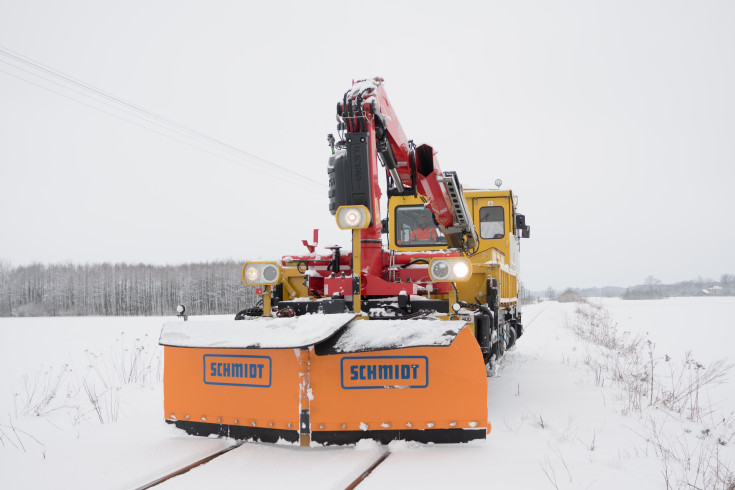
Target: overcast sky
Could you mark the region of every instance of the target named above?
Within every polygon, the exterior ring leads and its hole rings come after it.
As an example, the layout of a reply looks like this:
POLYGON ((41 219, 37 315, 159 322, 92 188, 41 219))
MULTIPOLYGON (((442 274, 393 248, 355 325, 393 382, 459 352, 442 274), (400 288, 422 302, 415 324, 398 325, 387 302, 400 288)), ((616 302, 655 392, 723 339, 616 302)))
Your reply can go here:
POLYGON ((77 263, 113 262, 178 263, 225 259, 268 258, 307 251, 300 242, 320 228, 320 245, 349 244, 349 233, 338 229, 328 209, 326 168, 329 151, 325 135, 335 131, 335 104, 356 78, 384 76, 385 87, 409 139, 434 145, 443 170, 456 170, 464 187, 490 187, 497 177, 515 191, 533 232, 521 249, 522 276, 529 289, 638 284, 650 274, 665 282, 735 273, 735 196, 735 2, 614 1, 332 2, 129 0, 124 2, 0 0, 0 258, 16 265, 70 261, 77 263), (105 97, 90 97, 90 89, 99 90, 200 133, 172 131, 105 97), (202 137, 219 140, 266 162, 208 144, 202 137), (59 73, 87 84, 87 90, 57 77, 59 73))

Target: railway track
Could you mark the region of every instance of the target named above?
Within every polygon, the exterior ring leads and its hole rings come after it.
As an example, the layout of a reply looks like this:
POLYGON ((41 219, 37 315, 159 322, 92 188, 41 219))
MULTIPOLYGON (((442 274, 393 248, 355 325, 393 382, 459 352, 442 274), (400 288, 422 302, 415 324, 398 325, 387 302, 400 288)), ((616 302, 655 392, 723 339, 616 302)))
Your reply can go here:
POLYGON ((241 446, 245 442, 239 442, 236 444, 216 452, 195 462, 182 467, 144 485, 136 488, 136 490, 147 490, 171 479, 187 472, 229 452, 241 446))
MULTIPOLYGON (((136 488, 136 490, 145 490, 153 488, 170 481, 176 487, 176 478, 187 478, 185 475, 192 470, 199 468, 204 469, 205 465, 249 443, 243 441, 213 453, 201 459, 181 467, 143 485, 136 488)), ((352 490, 356 488, 381 464, 390 456, 391 452, 385 449, 364 464, 364 470, 345 487, 346 490, 352 490)), ((333 471, 333 468, 325 468, 325 471, 333 471)), ((289 447, 282 448, 285 451, 293 448, 289 447)))
POLYGON ((376 468, 386 460, 390 454, 390 451, 385 451, 382 456, 381 456, 368 468, 349 485, 347 486, 345 490, 352 490, 355 488, 371 474, 375 468, 376 468))
MULTIPOLYGON (((539 317, 543 314, 545 310, 549 308, 550 304, 551 303, 547 303, 541 308, 532 316, 530 320, 524 321, 524 327, 528 327, 529 326, 539 317)), ((524 316, 524 320, 526 318, 525 314, 524 316)))

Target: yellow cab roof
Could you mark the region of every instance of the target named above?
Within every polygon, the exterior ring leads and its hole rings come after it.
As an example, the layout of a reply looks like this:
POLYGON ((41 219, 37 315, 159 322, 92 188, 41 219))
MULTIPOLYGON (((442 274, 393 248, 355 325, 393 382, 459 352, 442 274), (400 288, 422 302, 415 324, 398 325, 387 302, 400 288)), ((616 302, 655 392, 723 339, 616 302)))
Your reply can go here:
POLYGON ((480 196, 488 196, 488 195, 500 197, 512 197, 512 191, 508 189, 492 189, 466 188, 462 188, 466 198, 470 198, 480 196))

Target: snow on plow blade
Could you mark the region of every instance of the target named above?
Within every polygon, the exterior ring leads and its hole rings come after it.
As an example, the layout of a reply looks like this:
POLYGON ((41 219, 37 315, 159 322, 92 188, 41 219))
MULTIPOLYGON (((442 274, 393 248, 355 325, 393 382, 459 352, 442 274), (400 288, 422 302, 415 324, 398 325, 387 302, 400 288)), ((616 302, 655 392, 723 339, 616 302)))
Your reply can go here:
POLYGON ((462 442, 485 437, 490 428, 487 422, 487 384, 482 356, 473 335, 463 322, 432 320, 370 321, 353 320, 354 314, 308 315, 292 318, 260 318, 252 321, 178 322, 165 324, 159 341, 164 347, 164 406, 167 421, 196 435, 218 434, 231 437, 275 442, 280 438, 291 442, 333 444, 346 444, 369 438, 384 442, 400 439, 428 442, 462 442))

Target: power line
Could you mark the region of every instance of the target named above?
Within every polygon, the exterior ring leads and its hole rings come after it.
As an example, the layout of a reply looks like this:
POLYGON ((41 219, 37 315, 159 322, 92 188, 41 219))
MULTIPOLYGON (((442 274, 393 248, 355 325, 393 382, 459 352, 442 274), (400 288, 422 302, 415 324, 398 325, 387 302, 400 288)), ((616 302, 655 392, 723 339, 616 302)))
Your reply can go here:
MULTIPOLYGON (((51 68, 4 47, 0 46, 0 54, 57 78, 80 88, 84 91, 100 96, 118 106, 127 107, 133 111, 117 108, 137 117, 143 117, 154 123, 151 118, 160 122, 159 126, 163 126, 167 129, 182 133, 186 136, 202 140, 206 143, 224 150, 236 153, 241 157, 258 162, 283 172, 293 174, 302 179, 307 179, 318 185, 323 186, 323 183, 317 181, 274 163, 256 156, 191 128, 185 125, 150 111, 72 77, 51 68)), ((42 77, 36 73, 25 71, 29 73, 61 86, 68 90, 74 90, 61 83, 42 77)), ((92 98, 88 93, 82 93, 74 91, 83 95, 92 98)), ((16 68, 21 68, 11 64, 16 68)))
MULTIPOLYGON (((226 160, 235 164, 253 170, 252 163, 237 160, 228 156, 216 153, 208 149, 186 140, 180 139, 174 136, 147 126, 143 124, 93 105, 40 84, 4 70, 0 68, 0 72, 28 83, 40 88, 88 107, 104 113, 160 135, 217 157, 226 160)), ((272 169, 261 167, 259 170, 267 173, 273 177, 292 179, 293 181, 298 183, 293 175, 277 175, 272 173, 272 169)), ((322 192, 308 186, 306 188, 314 192, 322 192)))
MULTIPOLYGON (((144 108, 56 70, 0 45, 0 55, 53 77, 48 78, 36 72, 27 70, 22 67, 4 60, 0 61, 12 67, 59 86, 65 89, 133 116, 177 134, 227 153, 236 158, 258 166, 263 170, 269 170, 302 181, 306 180, 322 189, 326 187, 324 183, 259 157, 218 139, 171 119, 144 108), (81 89, 77 90, 68 85, 81 89)), ((188 143, 172 136, 85 102, 1 69, 4 73, 63 97, 121 119, 159 134, 235 163, 239 162, 227 157, 188 143)))

